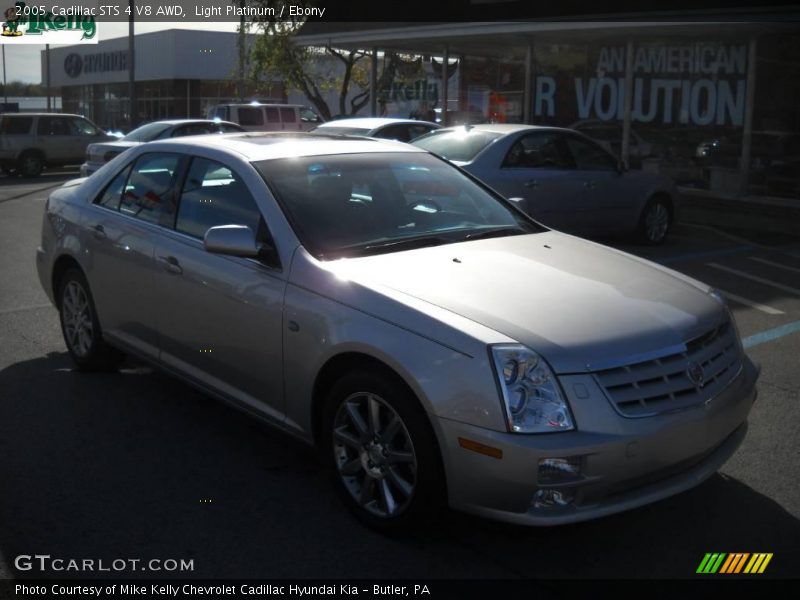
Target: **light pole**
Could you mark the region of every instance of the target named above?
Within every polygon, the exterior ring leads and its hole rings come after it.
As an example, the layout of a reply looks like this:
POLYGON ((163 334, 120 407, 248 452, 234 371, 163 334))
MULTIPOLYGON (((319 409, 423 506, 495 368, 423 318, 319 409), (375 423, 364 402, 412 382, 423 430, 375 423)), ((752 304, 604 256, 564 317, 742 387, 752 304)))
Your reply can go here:
POLYGON ((8 104, 7 84, 6 81, 6 68, 5 47, 5 43, 2 46, 2 52, 3 74, 4 100, 4 104, 8 104))
POLYGON ((129 17, 128 48, 128 81, 130 108, 129 110, 130 118, 130 126, 132 130, 138 124, 138 120, 135 83, 135 59, 134 36, 134 22, 135 0, 129 0, 129 8, 130 12, 129 17))

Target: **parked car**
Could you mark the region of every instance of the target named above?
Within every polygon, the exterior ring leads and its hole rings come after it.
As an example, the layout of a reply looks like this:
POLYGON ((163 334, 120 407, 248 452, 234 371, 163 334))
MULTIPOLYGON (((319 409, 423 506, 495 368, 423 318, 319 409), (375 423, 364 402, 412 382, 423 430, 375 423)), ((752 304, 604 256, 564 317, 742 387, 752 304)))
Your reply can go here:
POLYGON ((324 123, 313 130, 315 132, 328 134, 364 136, 408 142, 434 130, 439 129, 440 126, 435 123, 410 119, 388 118, 348 118, 324 123))
POLYGON ((239 124, 247 131, 308 131, 325 121, 308 106, 292 104, 264 104, 256 102, 238 104, 221 104, 209 109, 208 117, 229 121, 239 124))
POLYGON ((113 369, 128 352, 318 447, 346 504, 369 526, 398 530, 431 519, 442 505, 518 524, 539 525, 575 522, 633 508, 691 488, 713 474, 733 454, 745 435, 759 369, 745 355, 731 314, 720 295, 696 280, 625 253, 547 229, 463 171, 414 146, 372 139, 242 134, 157 141, 131 149, 81 185, 69 182, 49 195, 36 262, 41 284, 59 311, 66 347, 79 370, 113 369))
POLYGON ((413 141, 414 145, 430 151, 451 161, 496 190, 507 198, 513 198, 524 211, 550 227, 581 235, 591 235, 635 232, 645 243, 658 244, 665 240, 674 218, 677 196, 675 185, 669 178, 647 172, 626 170, 614 156, 591 139, 570 129, 506 124, 484 124, 440 129, 413 141))
POLYGON ((8 174, 19 174, 26 177, 34 177, 39 175, 45 167, 51 167, 78 164, 82 161, 88 145, 92 143, 114 139, 89 120, 79 115, 55 113, 0 113, 0 167, 8 174))
POLYGON ((112 159, 130 148, 156 140, 196 135, 217 134, 244 132, 243 128, 233 123, 218 120, 186 119, 176 119, 151 122, 137 128, 118 140, 114 140, 101 143, 90 144, 86 150, 86 159, 80 168, 80 177, 86 177, 92 174, 112 159))

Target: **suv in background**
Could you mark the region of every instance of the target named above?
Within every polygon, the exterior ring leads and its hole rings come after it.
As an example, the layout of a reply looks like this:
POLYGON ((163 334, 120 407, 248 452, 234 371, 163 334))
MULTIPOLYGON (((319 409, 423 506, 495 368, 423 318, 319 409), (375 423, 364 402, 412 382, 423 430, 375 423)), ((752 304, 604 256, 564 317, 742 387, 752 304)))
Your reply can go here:
POLYGON ((115 139, 86 118, 78 115, 54 113, 0 113, 0 166, 8 174, 20 174, 26 177, 34 177, 39 175, 45 166, 58 166, 76 164, 83 162, 87 146, 91 143, 115 139))
POLYGON ((293 104, 274 104, 244 103, 242 104, 224 104, 218 105, 209 110, 208 118, 232 122, 238 124, 248 131, 308 131, 325 121, 310 108, 306 106, 293 104))

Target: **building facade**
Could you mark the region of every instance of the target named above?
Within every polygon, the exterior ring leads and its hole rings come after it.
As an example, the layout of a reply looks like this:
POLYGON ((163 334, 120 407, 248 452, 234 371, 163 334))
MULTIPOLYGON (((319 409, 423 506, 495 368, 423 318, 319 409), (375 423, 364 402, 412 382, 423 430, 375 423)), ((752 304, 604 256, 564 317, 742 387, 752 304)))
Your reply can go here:
MULTIPOLYGON (((128 129, 133 121, 137 123, 168 118, 205 117, 210 106, 219 103, 235 101, 239 98, 237 74, 238 56, 237 33, 172 29, 134 36, 134 70, 136 114, 130 115, 128 37, 100 41, 97 45, 66 46, 50 49, 50 89, 60 89, 63 111, 83 114, 102 126, 111 129, 128 129)), ((260 96, 285 101, 285 91, 279 82, 261 87, 260 96)), ((250 84, 245 84, 244 94, 248 100, 257 96, 257 90, 250 84)), ((42 51, 42 81, 47 82, 47 58, 42 51)), ((247 36, 247 46, 252 45, 253 37, 247 36)))

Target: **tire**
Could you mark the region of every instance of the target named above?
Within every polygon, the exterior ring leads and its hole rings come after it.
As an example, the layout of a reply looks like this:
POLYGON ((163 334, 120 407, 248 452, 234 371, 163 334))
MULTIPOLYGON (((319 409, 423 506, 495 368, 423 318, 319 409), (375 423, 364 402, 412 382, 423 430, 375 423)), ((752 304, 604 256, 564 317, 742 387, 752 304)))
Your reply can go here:
POLYGON ((43 158, 38 152, 30 151, 25 152, 19 157, 17 171, 24 177, 35 177, 40 175, 44 166, 43 158))
POLYGON ((654 197, 648 201, 640 217, 638 232, 639 239, 644 243, 650 245, 658 245, 664 242, 668 234, 672 224, 672 215, 669 200, 661 197, 654 197))
POLYGON ((443 508, 446 488, 441 458, 435 436, 425 413, 407 389, 381 372, 355 371, 344 376, 333 386, 326 399, 322 422, 321 450, 325 464, 330 470, 335 488, 347 506, 361 522, 374 529, 387 533, 397 533, 413 530, 432 521, 443 508))
POLYGON ((71 358, 80 371, 113 371, 124 359, 124 354, 104 343, 95 307, 87 280, 78 268, 70 268, 62 275, 58 286, 59 314, 63 337, 71 358))

